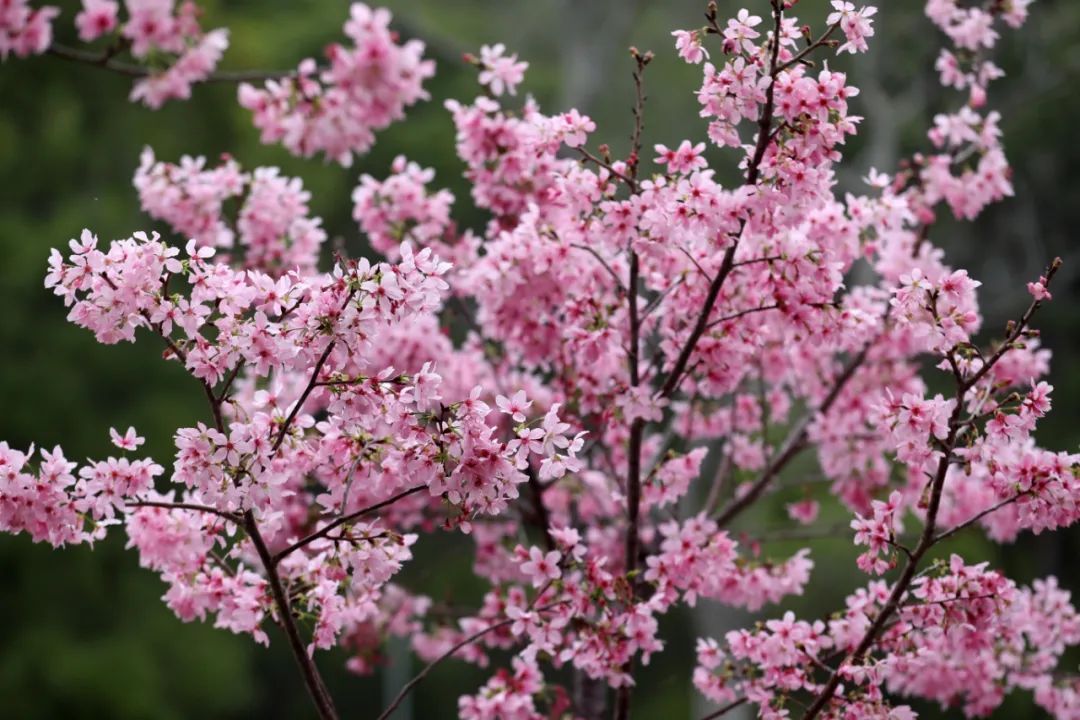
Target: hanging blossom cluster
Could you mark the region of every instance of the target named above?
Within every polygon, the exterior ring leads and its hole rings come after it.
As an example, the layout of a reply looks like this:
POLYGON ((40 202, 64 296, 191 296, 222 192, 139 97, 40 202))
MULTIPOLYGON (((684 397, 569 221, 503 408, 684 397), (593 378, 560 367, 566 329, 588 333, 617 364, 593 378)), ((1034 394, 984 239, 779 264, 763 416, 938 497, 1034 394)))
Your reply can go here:
MULTIPOLYGON (((548 717, 630 717, 638 669, 666 650, 660 623, 677 608, 728 606, 766 614, 760 623, 699 642, 692 684, 723 713, 747 703, 762 717, 913 719, 912 698, 990 715, 1011 691, 1025 692, 1056 718, 1077 718, 1080 681, 1058 669, 1067 648, 1080 643, 1080 617, 1053 577, 1022 587, 991 567, 938 553, 955 535, 979 527, 996 542, 1073 525, 1080 517, 1080 455, 1039 448, 1033 434, 1050 407, 1049 356, 1031 322, 1049 299, 1058 262, 1027 286, 1031 301, 997 340, 984 340, 977 279, 949 265, 933 241, 940 212, 969 220, 1012 193, 996 111, 986 111, 988 82, 1002 73, 987 57, 1002 29, 1021 26, 1029 3, 927 2, 926 14, 954 46, 939 63, 943 83, 966 93, 960 108, 934 118, 927 152, 911 157, 892 175, 868 168, 864 193, 837 194, 836 164, 861 122, 845 66, 872 49, 876 9, 837 0, 817 33, 791 14, 796 3, 775 1, 725 17, 710 3, 703 28, 675 31, 675 52, 700 70, 701 137, 644 139, 649 53, 631 51, 635 95, 630 148, 623 158, 593 139, 597 124, 574 108, 547 115, 531 97, 511 106, 528 65, 497 44, 472 57, 482 93, 445 103, 474 204, 489 216, 483 229, 461 229, 453 220, 455 198, 428 169, 400 155, 384 177, 362 174, 352 197, 356 227, 386 262, 337 256, 327 273, 317 266, 326 235, 300 182, 268 167, 247 172, 231 157, 160 162, 146 149, 134 180, 143 210, 175 231, 178 243, 142 233, 104 244, 88 231, 50 259, 46 284, 69 306, 69 319, 103 343, 156 341, 188 374, 209 410, 203 422, 176 430, 171 468, 137 454, 137 431, 110 434, 122 457, 76 463, 53 451, 0 447, 0 529, 58 546, 99 540, 121 523, 142 565, 161 575, 172 611, 268 642, 279 626, 321 718, 338 717, 315 663, 315 650, 346 647, 355 673, 375 672, 388 637, 404 638, 428 668, 386 702, 385 719, 437 664, 453 659, 488 668, 510 653, 514 659, 456 705, 466 720, 537 720, 548 717), (811 550, 771 553, 767 529, 739 522, 764 498, 779 498, 793 522, 815 531, 826 503, 850 513, 850 538, 860 552, 846 605, 826 618, 799 618, 782 603, 814 588, 811 550), (465 605, 399 580, 416 547, 440 544, 447 533, 467 534, 482 587, 465 605), (716 161, 732 161, 740 181, 722 183, 716 161)), ((239 90, 266 141, 346 164, 423 94, 433 69, 418 41, 399 44, 386 12, 355 4, 344 30, 353 46, 331 46, 324 70, 305 60, 296 74, 239 90)), ((87 3, 81 25, 109 25, 109 2, 87 3)))
MULTIPOLYGON (((1023 588, 982 564, 968 566, 955 554, 948 562, 940 562, 912 583, 910 596, 897 612, 895 620, 878 641, 884 659, 871 664, 841 667, 839 672, 850 689, 841 717, 868 717, 907 720, 918 716, 908 705, 890 705, 885 692, 938 701, 943 707, 960 705, 968 717, 983 717, 995 709, 1008 691, 1019 688, 1034 691, 1039 703, 1059 717, 1072 717, 1075 710, 1047 676, 1058 664, 1065 647, 1080 642, 1080 618, 1054 579, 1036 581, 1031 588, 1023 588)), ((814 672, 856 651, 861 638, 889 600, 889 587, 879 580, 847 597, 844 611, 828 621, 798 621, 792 612, 763 624, 759 629, 731 631, 722 645, 713 640, 699 640, 694 683, 703 694, 718 703, 729 703, 740 697, 763 699, 803 691, 814 693, 821 689, 814 672)), ((762 709, 761 717, 788 717, 786 709, 781 706, 762 709)))
MULTIPOLYGON (((184 0, 178 4, 173 0, 124 0, 121 13, 121 3, 116 0, 82 0, 81 11, 73 18, 79 41, 104 47, 99 57, 66 48, 51 48, 51 28, 33 52, 38 53, 54 50, 57 54, 74 59, 108 64, 118 55, 126 52, 138 64, 122 67, 126 74, 137 76, 129 98, 156 110, 170 100, 188 100, 194 85, 210 78, 228 47, 228 30, 221 28, 204 33, 199 22, 201 10, 192 0, 184 0)), ((58 14, 53 8, 52 18, 58 14)))
MULTIPOLYGON (((53 6, 32 7, 30 0, 5 0, 0 5, 0 62, 10 55, 20 58, 47 53, 136 77, 129 99, 156 110, 171 100, 190 100, 193 85, 212 80, 239 82, 238 102, 251 113, 265 143, 280 143, 291 153, 305 158, 318 154, 346 166, 371 148, 376 132, 403 118, 405 109, 429 97, 422 84, 434 74, 434 61, 424 58, 425 43, 414 39, 402 43, 397 32, 390 29, 391 12, 354 2, 343 31, 351 44, 329 43, 323 66, 308 58, 291 71, 248 72, 216 71, 229 43, 227 28, 204 32, 199 24, 202 9, 192 0, 84 0, 72 21, 79 40, 86 48, 54 43, 54 23, 61 11, 53 6)), ((505 47, 498 45, 481 53, 492 87, 513 92, 528 64, 503 55, 505 47)))
MULTIPOLYGON (((5 488, 0 503, 4 529, 58 545, 98 539, 118 513, 125 512, 132 544, 139 549, 143 564, 160 572, 171 587, 165 599, 183 620, 216 612, 218 625, 266 639, 259 623, 272 612, 264 578, 248 568, 259 566, 259 550, 305 538, 277 559, 280 582, 312 583, 302 602, 317 621, 311 645, 330 648, 341 629, 377 613, 378 591, 409 556, 417 536, 399 530, 423 523, 427 508, 455 507, 445 522, 465 525, 474 515, 502 513, 525 477, 521 471, 532 459, 561 468, 547 474, 556 480, 573 466, 582 440, 565 438, 570 425, 558 421, 555 407, 548 413, 537 441, 525 446, 487 421, 492 409, 479 398, 479 389, 458 401, 443 402, 441 380, 428 363, 406 374, 386 365, 371 373, 367 353, 386 326, 432 311, 441 301, 447 267, 426 250, 413 254, 406 245, 396 265, 349 262, 327 275, 291 273, 279 278, 210 261, 215 251, 189 240, 185 254, 141 233, 99 250, 97 238, 86 231, 66 258, 55 251, 46 283, 71 306, 70 321, 91 330, 101 343, 132 340, 143 327, 161 338, 171 359, 180 362, 213 400, 214 424, 177 429, 172 479, 177 489, 164 496, 155 491, 152 479, 163 470, 150 460, 90 462, 77 471, 56 448, 33 469, 30 455, 4 447, 5 488), (413 494, 415 502, 394 506, 401 522, 360 520, 367 505, 413 494), (308 520, 308 502, 330 511, 325 522, 308 520), (249 539, 229 542, 237 526, 248 528, 249 539), (317 478, 320 490, 309 497, 308 483, 317 478)), ((133 449, 139 441, 114 435, 117 445, 133 449)))
POLYGON ((294 271, 305 276, 316 272, 321 247, 326 238, 320 218, 309 216, 308 203, 310 197, 299 178, 286 178, 274 167, 256 168, 252 173, 244 173, 234 159, 225 156, 218 167, 207 169, 205 158, 183 157, 178 165, 157 161, 152 150, 145 148, 133 181, 143 210, 153 218, 166 222, 176 234, 193 239, 197 246, 227 251, 226 260, 236 252, 237 264, 273 275, 281 275, 294 271), (235 198, 241 199, 240 209, 231 223, 226 217, 224 205, 235 198))
POLYGON ((318 153, 345 166, 351 165, 353 154, 364 154, 373 145, 375 132, 402 118, 405 108, 428 97, 422 82, 434 74, 434 62, 423 58, 424 44, 416 39, 399 45, 396 33, 390 30, 391 13, 384 9, 372 9, 360 3, 352 5, 343 33, 354 43, 352 47, 332 43, 326 50, 327 68, 320 70, 312 59, 302 61, 293 76, 267 82, 262 89, 243 83, 239 89, 239 103, 251 111, 264 143, 282 143, 293 154, 308 158, 318 153))
POLYGON ((6 0, 0 7, 0 60, 5 60, 11 55, 21 58, 44 53, 52 43, 52 23, 59 13, 59 9, 53 6, 31 7, 29 0, 6 0))

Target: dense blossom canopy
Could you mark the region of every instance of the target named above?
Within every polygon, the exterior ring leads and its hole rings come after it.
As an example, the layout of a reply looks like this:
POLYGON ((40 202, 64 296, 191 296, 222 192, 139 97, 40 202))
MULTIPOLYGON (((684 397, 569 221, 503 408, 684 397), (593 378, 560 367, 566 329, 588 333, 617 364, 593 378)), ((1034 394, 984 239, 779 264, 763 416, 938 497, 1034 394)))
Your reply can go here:
MULTIPOLYGON (((1079 455, 1038 448, 1032 433, 1050 407, 1049 358, 1030 322, 1050 293, 1056 262, 1028 286, 1032 302, 993 344, 982 343, 977 280, 949 265, 933 238, 942 212, 967 220, 1013 192, 988 85, 1004 73, 988 56, 1001 32, 1023 25, 1029 0, 975 4, 929 0, 925 14, 949 39, 936 64, 943 85, 964 92, 958 107, 935 117, 927 148, 890 173, 867 168, 865 193, 838 195, 835 167, 860 122, 845 67, 872 48, 876 8, 835 0, 823 29, 800 25, 793 2, 770 1, 725 18, 710 4, 705 27, 673 32, 677 55, 700 68, 701 137, 650 148, 641 131, 649 54, 631 51, 637 95, 631 153, 620 159, 593 139, 597 125, 574 109, 547 114, 530 98, 514 100, 528 67, 500 43, 471 56, 483 92, 473 100, 446 102, 474 203, 491 217, 481 233, 456 226, 453 197, 428 170, 402 155, 383 179, 364 173, 353 195, 353 218, 382 261, 337 256, 324 272, 326 234, 300 181, 271 168, 243 169, 240 159, 160 161, 145 148, 133 182, 144 211, 176 231, 103 242, 90 231, 51 255, 45 283, 70 309, 68 318, 103 343, 158 342, 208 402, 207 421, 176 430, 172 467, 140 455, 137 430, 109 431, 118 456, 75 464, 53 450, 0 446, 0 529, 58 546, 97 541, 119 524, 144 565, 162 576, 166 604, 183 620, 202 619, 267 644, 271 625, 281 626, 322 718, 336 713, 313 660, 315 651, 343 645, 355 672, 372 672, 387 636, 404 636, 427 666, 383 714, 448 656, 486 667, 497 650, 514 650, 512 663, 457 703, 465 720, 595 717, 594 702, 557 686, 553 669, 611 688, 616 718, 629 717, 636 668, 665 650, 659 620, 676 606, 715 603, 767 613, 759 624, 698 641, 693 685, 722 711, 750 702, 762 718, 915 718, 907 698, 922 698, 988 716, 1012 690, 1024 690, 1056 718, 1080 718, 1080 683, 1057 668, 1066 647, 1080 643, 1080 617, 1053 577, 1022 587, 994 569, 941 551, 955 533, 977 525, 999 543, 1080 520, 1079 455), (774 488, 794 457, 814 454, 835 501, 849 512, 863 584, 828 618, 798 618, 781 604, 815 580, 808 548, 785 558, 764 557, 752 530, 736 538, 727 526, 774 488), (394 580, 417 544, 464 532, 475 543, 474 571, 488 587, 480 607, 456 616, 394 580), (716 178, 715 161, 736 164, 744 181, 727 187, 716 178), (465 338, 456 343, 444 329, 465 322, 465 338)), ((276 78, 246 78, 237 92, 264 141, 347 165, 418 100, 435 68, 421 42, 398 37, 387 11, 355 4, 343 29, 348 41, 276 78)), ((80 40, 105 44, 101 57, 53 45, 54 8, 0 0, 0 57, 51 52, 117 69, 115 55, 127 52, 138 71, 131 98, 155 108, 211 78, 227 44, 226 30, 201 31, 193 2, 86 0, 74 21, 80 40)), ((818 498, 787 505, 794 524, 817 523, 818 498)))

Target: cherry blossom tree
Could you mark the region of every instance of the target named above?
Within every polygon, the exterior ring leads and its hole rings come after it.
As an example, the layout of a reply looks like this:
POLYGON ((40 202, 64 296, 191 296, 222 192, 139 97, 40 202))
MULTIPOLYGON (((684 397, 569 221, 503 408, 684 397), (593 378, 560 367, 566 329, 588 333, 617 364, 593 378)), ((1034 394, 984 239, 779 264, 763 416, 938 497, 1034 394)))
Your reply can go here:
MULTIPOLYGON (((50 256, 45 283, 100 343, 157 342, 207 403, 206 422, 176 429, 173 459, 141 457, 137 429, 108 429, 116 456, 72 463, 60 449, 0 447, 0 529, 57 547, 97 541, 117 531, 167 586, 163 600, 182 621, 203 620, 266 644, 279 629, 320 718, 338 717, 316 661, 319 650, 348 647, 350 670, 370 673, 388 636, 406 637, 425 666, 379 714, 386 719, 425 678, 450 659, 484 666, 506 649, 514 659, 456 705, 465 720, 631 716, 637 671, 666 649, 659 620, 680 605, 721 604, 763 613, 756 625, 698 641, 693 686, 717 706, 710 719, 749 703, 761 718, 914 718, 911 697, 961 706, 969 716, 990 716, 1009 692, 1026 691, 1055 718, 1080 718, 1080 680, 1057 668, 1065 650, 1080 643, 1080 617, 1053 576, 1025 586, 949 550, 953 536, 978 527, 996 542, 1068 526, 1080 519, 1080 455, 1037 447, 1032 432, 1050 408, 1049 359, 1032 321, 1051 296, 1057 260, 1027 286, 1031 299, 996 339, 982 333, 977 280, 950 265, 934 242, 942 215, 968 220, 1013 192, 989 85, 1004 72, 990 57, 1000 34, 1022 26, 1031 0, 928 0, 925 15, 948 41, 936 64, 942 84, 962 94, 934 119, 926 148, 889 172, 866 167, 864 194, 838 194, 835 168, 860 122, 844 69, 872 48, 876 8, 835 0, 822 28, 800 25, 793 0, 763 0, 726 18, 710 2, 703 27, 673 32, 675 53, 701 70, 702 135, 670 147, 646 141, 648 52, 630 51, 635 97, 627 157, 594 140, 597 125, 574 108, 547 114, 520 90, 528 65, 500 44, 464 58, 478 69, 479 96, 445 103, 474 203, 490 215, 483 230, 460 229, 453 220, 454 196, 404 155, 385 177, 362 175, 351 200, 358 229, 383 260, 337 255, 321 270, 326 235, 300 180, 235 158, 161 160, 144 148, 133 182, 144 212, 174 230, 103 242, 89 230, 50 256), (849 512, 859 587, 828 617, 800 619, 782 605, 813 585, 810 549, 775 559, 728 527, 776 488, 795 458, 814 459, 831 493, 787 506, 793 525, 815 525, 823 501, 849 512), (417 544, 466 533, 475 544, 474 572, 488 587, 479 607, 450 614, 395 579, 417 544), (611 691, 599 704, 559 686, 568 672, 611 691), (726 187, 716 179, 717 161, 737 167, 742 182, 726 187), (459 343, 446 330, 452 323, 467 328, 459 343)), ((435 69, 421 41, 401 39, 387 11, 353 4, 340 43, 282 73, 218 71, 228 31, 202 29, 194 2, 87 0, 72 19, 26 0, 0 0, 0 58, 52 55, 133 77, 131 100, 152 107, 189 98, 199 82, 233 82, 264 142, 347 166, 418 101, 435 69), (84 48, 54 43, 56 22, 73 22, 84 48)))

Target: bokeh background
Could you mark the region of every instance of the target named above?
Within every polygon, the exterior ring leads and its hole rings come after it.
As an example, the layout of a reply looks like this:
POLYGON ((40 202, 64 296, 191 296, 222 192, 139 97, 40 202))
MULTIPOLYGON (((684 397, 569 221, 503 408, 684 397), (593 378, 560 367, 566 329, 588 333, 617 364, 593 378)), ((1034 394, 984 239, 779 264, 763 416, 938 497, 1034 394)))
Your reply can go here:
MULTIPOLYGON (((386 0, 403 35, 425 38, 440 67, 429 101, 411 110, 406 121, 383 133, 373 152, 349 169, 290 157, 282 148, 263 146, 230 86, 199 86, 192 100, 153 112, 126 102, 130 79, 46 56, 0 64, 0 437, 17 447, 63 444, 71 459, 108 454, 107 427, 136 425, 159 462, 172 458, 172 430, 204 418, 202 399, 176 365, 163 363, 154 343, 105 347, 64 321, 65 309, 41 285, 49 250, 90 227, 105 240, 156 227, 140 210, 130 182, 142 146, 151 145, 160 159, 230 152, 247 168, 274 164, 303 179, 330 234, 355 252, 366 251, 351 216, 350 192, 362 171, 382 176, 399 152, 437 170, 437 182, 455 191, 460 223, 480 227, 485 218, 470 207, 443 100, 475 96, 474 73, 459 56, 500 40, 532 63, 524 89, 550 111, 576 105, 599 123, 597 138, 623 150, 630 125, 630 44, 658 53, 648 72, 647 141, 670 144, 704 134, 694 95, 701 71, 677 60, 669 31, 700 25, 705 0, 386 0)), ((0 536, 0 716, 15 718, 301 718, 309 715, 303 688, 280 641, 267 650, 207 625, 179 623, 159 600, 164 586, 124 550, 121 532, 100 545, 55 552, 21 537, 0 536)), ((1080 113, 1080 4, 1072 0, 1038 0, 1024 30, 1005 35, 997 60, 1009 75, 991 87, 991 105, 1004 113, 1004 141, 1015 171, 1016 197, 992 207, 974 225, 943 222, 933 236, 955 266, 967 267, 984 283, 981 296, 990 337, 1028 302, 1024 286, 1057 254, 1066 260, 1051 304, 1037 320, 1054 357, 1055 412, 1040 427, 1040 441, 1051 448, 1075 450, 1080 440, 1080 316, 1077 312, 1080 249, 1073 236, 1080 223, 1080 153, 1075 122, 1080 113)), ((929 118, 959 101, 939 86, 932 66, 942 39, 914 2, 882 2, 871 52, 854 65, 846 56, 831 65, 849 71, 862 91, 854 106, 867 118, 861 134, 849 147, 841 184, 855 189, 870 166, 889 171, 898 159, 924 146, 929 118)), ((229 26, 232 40, 223 68, 288 68, 337 39, 349 5, 343 0, 205 0, 205 27, 229 26)), ((695 718, 705 709, 689 685, 695 635, 720 632, 743 618, 710 606, 663 620, 670 646, 647 668, 635 701, 636 718, 695 718)), ((968 532, 951 548, 1002 567, 1021 582, 1052 573, 1076 591, 1079 533, 1023 537, 1012 547, 996 547, 968 532)), ((482 590, 471 577, 468 542, 423 544, 403 580, 453 603, 475 603, 482 590)), ((858 583, 850 540, 846 536, 810 541, 817 564, 813 593, 787 604, 805 617, 827 615, 858 583)), ((343 652, 318 656, 345 718, 368 718, 418 665, 361 678, 345 673, 343 652)), ((451 662, 431 674, 398 720, 452 717, 458 695, 483 683, 487 672, 451 662)), ((783 525, 782 493, 742 519, 740 528, 767 529, 783 525)), ((68 2, 57 25, 58 39, 74 44, 74 3, 68 2)), ((1002 718, 1038 717, 1022 694, 1000 710, 1002 718)), ((826 0, 802 0, 799 17, 821 21, 826 0)), ((784 557, 805 543, 775 542, 763 552, 784 557)), ((928 717, 960 717, 960 710, 918 706, 928 717)), ((723 0, 720 14, 733 14, 739 5, 723 0)), ((794 478, 813 469, 809 462, 791 470, 794 478)))

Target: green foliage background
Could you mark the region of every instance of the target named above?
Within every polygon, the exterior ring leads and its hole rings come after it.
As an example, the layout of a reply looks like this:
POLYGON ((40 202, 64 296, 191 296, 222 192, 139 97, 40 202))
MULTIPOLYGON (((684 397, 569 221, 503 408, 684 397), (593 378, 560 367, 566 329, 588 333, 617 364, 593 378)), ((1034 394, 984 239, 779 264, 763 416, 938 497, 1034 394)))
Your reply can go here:
MULTIPOLYGON (((438 181, 456 191, 460 222, 479 227, 484 218, 470 207, 443 99, 474 96, 473 73, 459 61, 461 52, 502 40, 532 63, 525 88, 550 110, 576 104, 598 121, 600 140, 625 148, 631 91, 627 45, 658 51, 648 74, 647 139, 668 144, 704 133, 694 96, 700 73, 675 59, 669 32, 699 24, 704 0, 545 0, 409 0, 390 1, 403 34, 427 39, 441 66, 428 102, 414 109, 351 169, 293 158, 278 147, 263 146, 229 85, 199 86, 192 101, 153 112, 126 102, 129 79, 49 57, 9 61, 0 68, 0 435, 16 447, 63 444, 70 458, 95 457, 109 453, 107 427, 135 425, 148 439, 147 450, 160 460, 172 458, 171 431, 205 416, 202 400, 176 365, 163 363, 153 343, 105 347, 65 322, 63 305, 41 287, 49 247, 62 247, 87 226, 106 240, 156 226, 141 214, 130 181, 143 145, 152 146, 160 159, 230 152, 247 168, 274 164, 303 179, 330 234, 358 253, 365 247, 350 216, 350 192, 361 172, 383 175, 398 152, 438 170, 438 181)), ((118 533, 100 546, 55 552, 23 538, 0 537, 0 716, 16 718, 291 718, 309 715, 301 685, 280 642, 267 649, 204 624, 181 625, 158 600, 164 588, 154 575, 141 571, 118 533)), ((1017 198, 1001 203, 973 225, 941 224, 934 238, 954 265, 968 267, 984 284, 982 295, 990 334, 1027 303, 1023 286, 1056 254, 1067 259, 1053 303, 1038 322, 1055 356, 1056 411, 1040 432, 1045 445, 1074 450, 1080 440, 1077 301, 1080 258, 1072 233, 1080 222, 1080 146, 1076 141, 1080 72, 1080 4, 1066 0, 1039 0, 1024 31, 1005 40, 999 62, 1010 75, 992 87, 992 105, 1004 111, 1005 142, 1016 173, 1017 198)), ((899 157, 921 147, 929 117, 956 104, 956 97, 938 89, 932 67, 941 39, 914 2, 883 2, 871 55, 851 74, 864 92, 854 103, 868 121, 840 179, 851 188, 872 164, 887 171, 899 157)), ((208 0, 204 26, 232 28, 226 68, 286 68, 338 38, 348 5, 340 0, 208 0)), ((664 619, 670 646, 649 666, 636 701, 637 717, 697 717, 701 708, 690 689, 693 637, 701 631, 702 614, 664 619)), ((969 534, 954 546, 967 557, 989 559, 1022 581, 1054 572, 1076 589, 1077 532, 1021 540, 1009 548, 994 547, 969 534)), ((481 592, 469 575, 469 543, 442 539, 422 546, 404 578, 442 599, 474 603, 481 592)), ((850 543, 842 539, 811 542, 817 564, 815 593, 790 604, 802 614, 831 612, 858 583, 850 543)), ((451 663, 433 673, 403 717, 450 718, 458 695, 483 683, 485 672, 451 663)), ((370 717, 384 701, 382 677, 354 678, 343 671, 343 653, 318 656, 345 717, 370 717)), ((744 528, 778 527, 784 520, 779 496, 742 521, 744 528)), ((57 26, 59 39, 73 43, 75 3, 67 2, 57 26)), ((803 0, 797 11, 807 20, 824 16, 825 0, 803 0)), ((1025 697, 1002 709, 1002 717, 1032 717, 1025 697)), ((737 613, 706 610, 705 623, 736 623, 737 613)), ((765 549, 781 557, 799 546, 783 542, 765 549)), ((854 63, 841 58, 830 65, 849 69, 854 63)), ((738 6, 722 1, 721 13, 738 6)))

